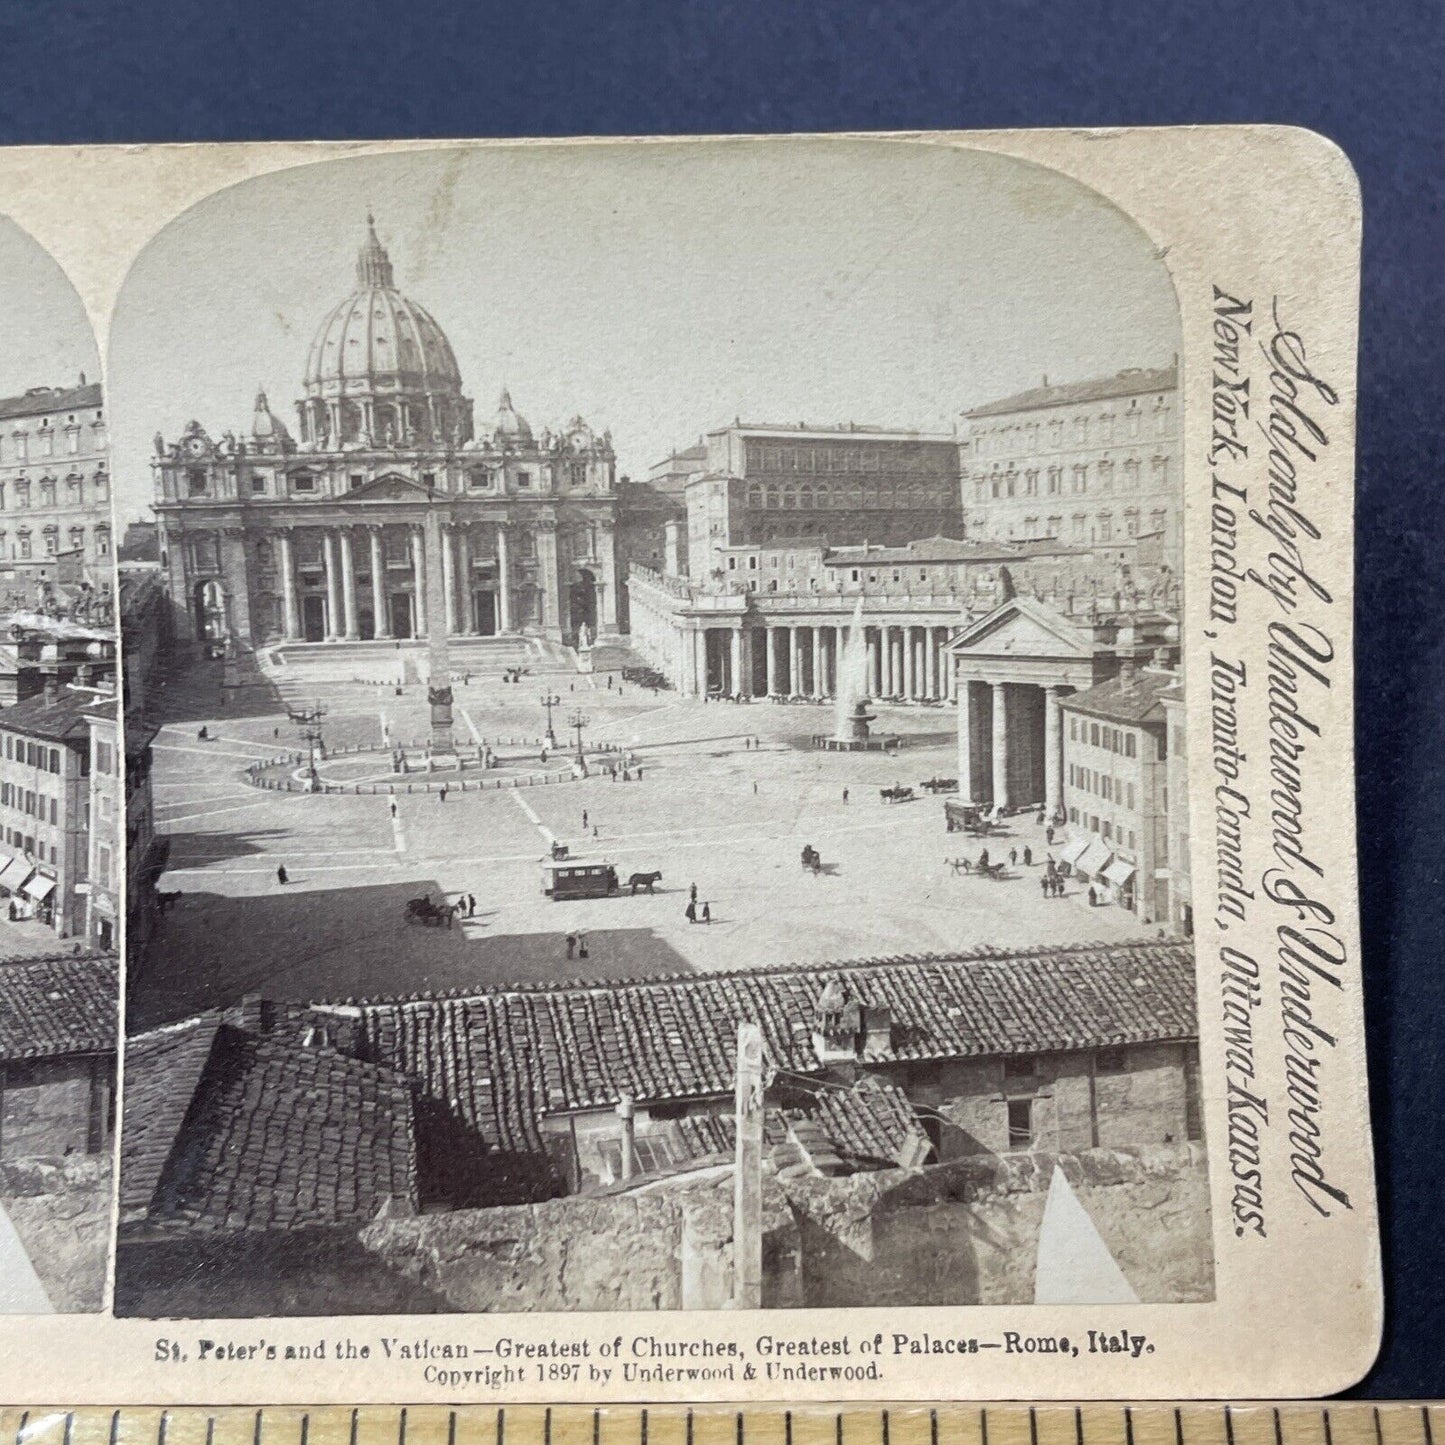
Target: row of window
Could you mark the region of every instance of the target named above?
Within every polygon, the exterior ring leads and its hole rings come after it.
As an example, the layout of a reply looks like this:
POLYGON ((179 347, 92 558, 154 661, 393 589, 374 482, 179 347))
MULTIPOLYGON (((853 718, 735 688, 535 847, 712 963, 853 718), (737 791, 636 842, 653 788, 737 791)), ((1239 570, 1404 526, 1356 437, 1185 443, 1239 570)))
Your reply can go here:
MULTIPOLYGON (((87 506, 85 480, 80 474, 72 473, 64 479, 63 494, 55 477, 43 477, 36 483, 25 477, 14 479, 10 485, 10 504, 13 509, 22 510, 33 508, 49 509, 61 504, 68 508, 87 506)), ((109 503, 109 475, 104 470, 96 472, 91 480, 89 503, 93 505, 109 503)), ((0 481, 0 511, 7 507, 5 482, 0 481)))
POLYGON ((747 506, 753 510, 805 510, 833 508, 862 509, 910 509, 939 508, 952 504, 952 491, 917 483, 895 485, 814 486, 804 483, 798 486, 750 484, 747 494, 747 506))
MULTIPOLYGON (((1028 467, 1021 472, 1012 467, 1002 471, 995 465, 991 472, 974 476, 974 500, 1043 496, 1064 495, 1065 468, 1060 464, 1046 468, 1028 467)), ((1094 464, 1093 479, 1096 491, 1113 492, 1117 480, 1122 480, 1122 491, 1131 492, 1139 490, 1142 466, 1138 458, 1128 458, 1119 466, 1112 460, 1103 460, 1094 464)), ((1091 471, 1088 463, 1076 463, 1069 468, 1069 494, 1087 495, 1091 488, 1091 471)), ((1169 457, 1156 456, 1150 459, 1150 488, 1156 491, 1166 489, 1170 479, 1169 457)))
POLYGON ((19 762, 59 776, 61 769, 60 751, 19 735, 6 733, 4 737, 4 755, 7 760, 19 762))
POLYGON ((828 474, 843 472, 874 472, 904 468, 909 471, 945 474, 953 468, 951 443, 927 447, 916 444, 883 443, 872 445, 839 445, 811 442, 799 442, 786 444, 749 440, 745 443, 745 461, 748 472, 802 472, 828 474))
MULTIPOLYGON (((1070 421, 1058 416, 1047 422, 1008 423, 974 430, 969 442, 962 444, 966 451, 971 444, 976 456, 1038 449, 1046 437, 1050 447, 1061 447, 1067 438, 1074 446, 1112 443, 1120 435, 1127 439, 1138 439, 1144 432, 1144 412, 1135 398, 1120 416, 1111 410, 1094 416, 1079 414, 1070 421)), ((1163 395, 1156 397, 1151 412, 1153 434, 1161 437, 1169 434, 1171 411, 1163 395)))
POLYGON ((57 823, 57 799, 30 790, 22 789, 17 785, 7 782, 0 782, 0 805, 15 809, 42 822, 57 823))
POLYGON ((1121 848, 1126 848, 1132 851, 1136 850, 1136 837, 1134 829, 1126 829, 1122 826, 1117 827, 1108 819, 1101 819, 1098 815, 1082 814, 1077 807, 1070 807, 1068 813, 1070 823, 1083 827, 1092 832, 1106 842, 1112 842, 1121 848))
MULTIPOLYGON (((1146 520, 1139 510, 1130 508, 1123 515, 1123 531, 1118 531, 1114 515, 1108 511, 1093 516, 1082 512, 1071 514, 1068 540, 1074 544, 1105 543, 1138 537, 1146 520)), ((1061 540, 1064 535, 1064 516, 1057 514, 1043 516, 1032 514, 1023 517, 1018 536, 1022 538, 1061 540)), ((1165 507, 1151 510, 1147 518, 1147 531, 1152 534, 1168 533, 1169 527, 1169 512, 1165 507)), ((969 525, 983 536, 989 532, 989 519, 985 513, 972 517, 969 525)), ((1009 524, 1009 537, 1015 536, 1013 523, 1009 524)))
POLYGON ((53 867, 59 863, 57 849, 54 844, 46 845, 42 842, 37 848, 37 839, 32 835, 24 834, 21 830, 7 827, 4 831, 5 842, 11 847, 40 862, 48 861, 53 867))
MULTIPOLYGON (((61 549, 61 528, 53 524, 40 529, 41 551, 36 553, 33 533, 27 528, 17 530, 13 543, 5 529, 0 528, 0 557, 29 559, 35 556, 56 556, 61 549)), ((111 548, 111 528, 104 525, 93 528, 94 553, 100 557, 109 556, 111 548)), ((83 551, 85 546, 86 529, 78 525, 68 528, 65 534, 66 549, 70 551, 83 551)))
MULTIPOLYGON (((466 473, 466 486, 469 491, 492 491, 500 488, 503 476, 499 470, 488 468, 473 468, 466 473)), ((293 494, 316 495, 321 493, 320 480, 316 474, 308 472, 295 472, 284 477, 281 484, 293 494)), ((204 467, 187 468, 186 491, 188 497, 203 497, 210 494, 210 475, 204 467)), ((589 483, 586 462, 568 463, 560 478, 565 487, 584 488, 589 483)), ((268 495, 268 479, 264 473, 252 472, 249 479, 250 493, 254 496, 268 495)), ((522 468, 513 474, 516 488, 522 492, 534 489, 534 473, 522 468)), ((347 490, 358 491, 372 480, 364 473, 349 473, 347 479, 347 490)), ((437 487, 437 474, 433 471, 424 471, 419 476, 420 485, 430 489, 437 487)))
POLYGON ((1071 715, 1069 721, 1069 736, 1071 742, 1085 742, 1121 756, 1132 758, 1136 756, 1136 734, 1130 731, 1071 715))
MULTIPOLYGON (((31 434, 17 429, 8 438, 0 437, 0 461, 7 459, 17 463, 25 463, 32 457, 31 434)), ((62 429, 51 427, 49 418, 43 418, 34 434, 35 443, 34 454, 38 456, 56 456, 56 435, 62 429)), ((64 451, 68 454, 79 454, 82 429, 72 415, 64 428, 64 451)), ((99 450, 105 446, 104 425, 99 412, 92 426, 92 447, 99 450)))
POLYGON ((1118 802, 1131 811, 1136 809, 1136 791, 1134 782, 1114 778, 1110 775, 1076 764, 1070 764, 1068 771, 1068 780, 1071 787, 1095 794, 1107 802, 1118 802))

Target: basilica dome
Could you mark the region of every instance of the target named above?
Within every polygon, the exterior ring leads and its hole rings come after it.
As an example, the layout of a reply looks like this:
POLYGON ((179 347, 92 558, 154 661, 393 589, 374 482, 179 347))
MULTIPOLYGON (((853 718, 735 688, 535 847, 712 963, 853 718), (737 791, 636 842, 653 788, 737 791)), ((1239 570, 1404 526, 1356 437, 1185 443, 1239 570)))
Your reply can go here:
POLYGON ((356 262, 356 288, 325 317, 309 349, 304 378, 305 399, 299 404, 303 440, 319 444, 403 444, 418 441, 460 444, 471 437, 471 403, 462 395, 460 372, 449 340, 429 312, 397 290, 391 259, 376 234, 373 217, 367 216, 367 235, 356 262))

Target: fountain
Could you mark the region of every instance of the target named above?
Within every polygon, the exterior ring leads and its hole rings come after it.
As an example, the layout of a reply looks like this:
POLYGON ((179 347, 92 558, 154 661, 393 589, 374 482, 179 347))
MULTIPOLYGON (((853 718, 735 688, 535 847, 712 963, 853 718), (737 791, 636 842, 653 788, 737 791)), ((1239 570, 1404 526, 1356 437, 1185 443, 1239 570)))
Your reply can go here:
POLYGON ((900 740, 895 734, 874 738, 869 729, 876 716, 868 711, 868 658, 864 622, 864 599, 860 594, 845 643, 837 662, 836 678, 835 727, 832 735, 815 735, 812 740, 815 748, 836 751, 885 751, 899 747, 900 740))

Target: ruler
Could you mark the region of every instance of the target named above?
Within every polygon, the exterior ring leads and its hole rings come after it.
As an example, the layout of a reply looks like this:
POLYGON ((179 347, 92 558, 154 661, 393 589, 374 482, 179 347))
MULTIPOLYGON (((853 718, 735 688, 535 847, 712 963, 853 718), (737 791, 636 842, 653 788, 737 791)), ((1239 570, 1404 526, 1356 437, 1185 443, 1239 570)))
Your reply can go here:
POLYGON ((1445 1405, 1361 1402, 1220 1404, 1216 1403, 903 1405, 697 1407, 675 1406, 430 1407, 366 1406, 178 1408, 0 1408, 0 1445, 1435 1445, 1435 1428, 1445 1428, 1445 1405))

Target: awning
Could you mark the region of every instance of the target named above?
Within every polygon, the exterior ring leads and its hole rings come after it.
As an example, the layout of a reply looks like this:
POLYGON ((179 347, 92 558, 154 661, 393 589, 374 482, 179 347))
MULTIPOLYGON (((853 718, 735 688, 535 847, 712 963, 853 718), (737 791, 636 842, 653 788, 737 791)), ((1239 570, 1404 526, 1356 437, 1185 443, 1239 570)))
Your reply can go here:
POLYGON ((1106 881, 1122 889, 1127 886, 1134 876, 1135 872, 1134 866, 1118 858, 1116 858, 1105 867, 1102 875, 1106 881))
POLYGON ((24 884, 21 890, 23 894, 37 902, 43 901, 54 889, 56 885, 56 880, 38 874, 24 884))
POLYGON ((1113 859, 1112 851, 1099 839, 1093 837, 1075 865, 1079 872, 1092 875, 1100 875, 1113 859))
POLYGON ((1078 860, 1087 848, 1092 840, 1089 835, 1085 834, 1072 840, 1062 848, 1060 860, 1074 866, 1078 860))
POLYGON ((0 870, 0 887, 6 888, 13 892, 18 891, 33 870, 29 862, 22 858, 10 856, 0 870))

